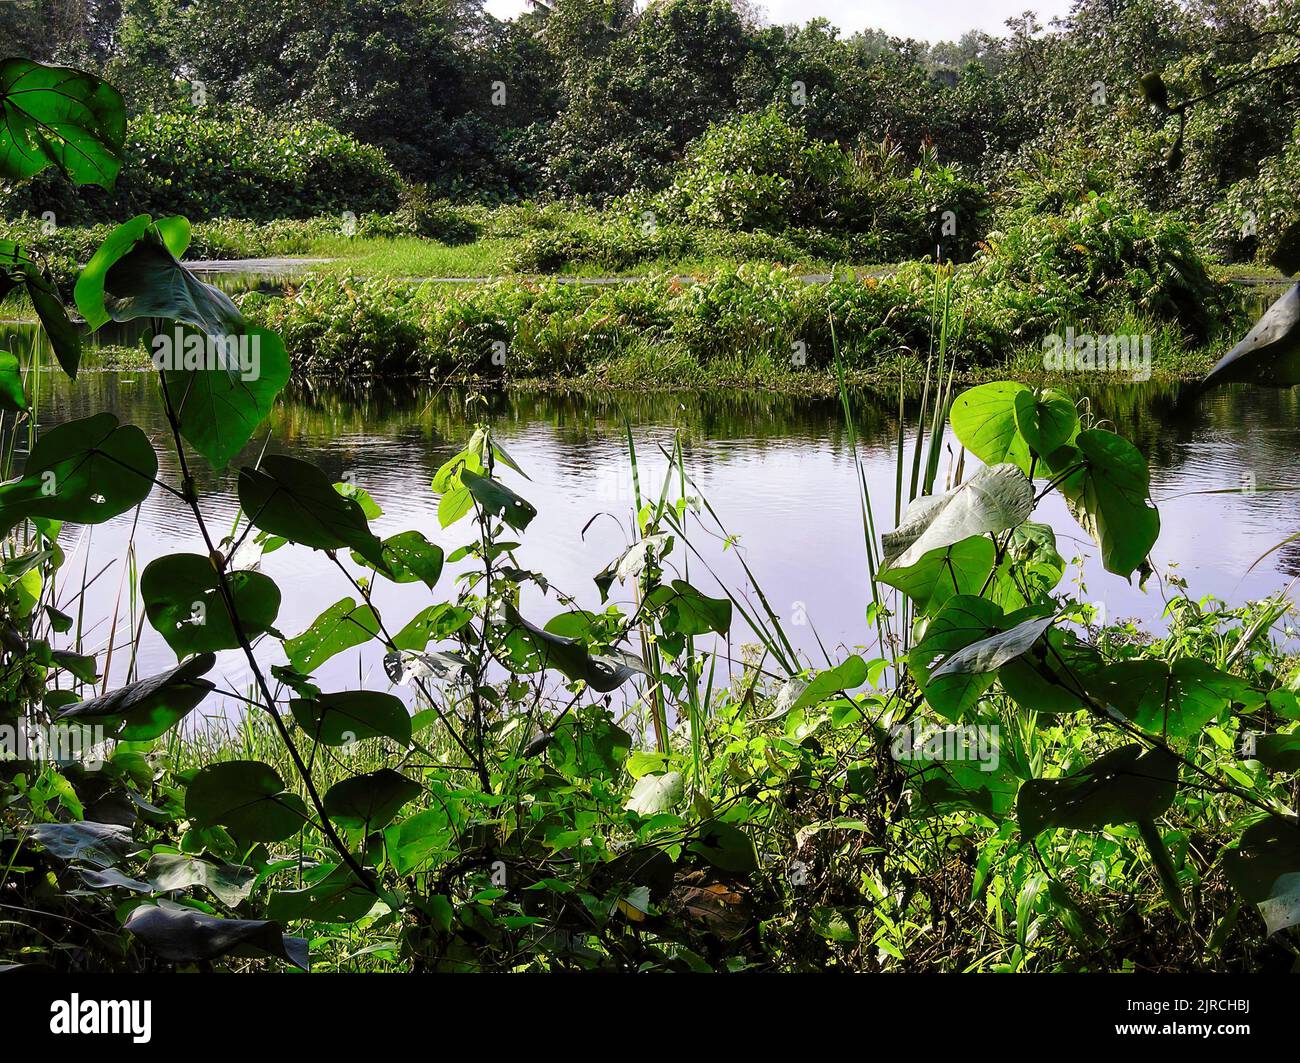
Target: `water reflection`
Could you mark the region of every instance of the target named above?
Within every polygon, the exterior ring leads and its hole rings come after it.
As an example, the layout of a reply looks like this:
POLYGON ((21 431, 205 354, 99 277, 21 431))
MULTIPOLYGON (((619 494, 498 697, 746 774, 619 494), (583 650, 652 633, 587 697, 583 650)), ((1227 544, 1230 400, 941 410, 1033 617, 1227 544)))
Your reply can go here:
MULTIPOLYGON (((470 417, 461 392, 402 384, 316 385, 291 385, 264 429, 232 467, 254 459, 263 446, 312 460, 336 480, 348 476, 371 493, 385 511, 375 528, 382 535, 413 526, 449 549, 467 538, 465 529, 440 529, 428 484, 436 468, 463 443, 474 417, 487 418, 533 482, 515 484, 541 511, 525 537, 519 560, 589 607, 600 606, 592 576, 623 548, 632 495, 625 426, 632 424, 644 483, 657 485, 667 464, 661 452, 680 430, 691 476, 722 518, 798 647, 819 661, 818 645, 854 647, 867 638, 864 614, 869 599, 854 472, 839 402, 738 392, 695 394, 495 393, 470 417)), ((1187 578, 1193 595, 1213 594, 1234 603, 1276 591, 1300 570, 1300 543, 1285 547, 1248 572, 1251 563, 1300 526, 1300 495, 1267 489, 1300 482, 1292 457, 1300 450, 1300 410, 1295 392, 1233 386, 1201 394, 1188 387, 1108 381, 1075 387, 1073 395, 1138 444, 1150 462, 1164 528, 1154 554, 1158 572, 1187 578)), ((139 566, 164 553, 200 549, 188 510, 157 491, 139 513, 84 532, 67 585, 112 564, 88 592, 87 616, 110 617, 121 581, 121 566, 132 532, 139 566)), ((147 372, 88 371, 73 385, 57 373, 41 373, 38 418, 43 427, 106 409, 144 428, 158 447, 163 478, 176 478, 155 382, 147 372)), ((1153 579, 1144 590, 1103 572, 1062 504, 1050 500, 1044 515, 1060 530, 1062 554, 1085 558, 1070 578, 1083 579, 1089 599, 1104 601, 1111 616, 1135 616, 1158 628, 1168 587, 1153 579)), ((340 575, 305 548, 287 547, 266 557, 265 570, 286 592, 278 627, 291 636, 350 590, 340 575)), ((860 396, 856 407, 869 484, 883 523, 891 518, 897 421, 896 398, 860 396)), ((212 528, 223 534, 236 514, 233 472, 216 474, 198 461, 196 471, 212 528)), ((399 627, 429 601, 421 586, 380 583, 378 601, 390 629, 399 627)), ((378 651, 341 656, 323 670, 330 684, 384 683, 378 651)), ((716 539, 696 537, 707 563, 735 588, 748 589, 735 556, 716 539)), ((169 649, 146 626, 139 667, 144 675, 174 663, 169 649)), ((526 613, 543 621, 563 607, 537 594, 525 601, 526 613)), ((247 680, 241 659, 227 653, 219 666, 237 687, 247 680)), ((88 645, 101 650, 108 634, 103 620, 88 645)), ((690 574, 707 591, 712 581, 694 561, 690 574)), ((950 453, 940 461, 941 479, 950 466, 950 453)))

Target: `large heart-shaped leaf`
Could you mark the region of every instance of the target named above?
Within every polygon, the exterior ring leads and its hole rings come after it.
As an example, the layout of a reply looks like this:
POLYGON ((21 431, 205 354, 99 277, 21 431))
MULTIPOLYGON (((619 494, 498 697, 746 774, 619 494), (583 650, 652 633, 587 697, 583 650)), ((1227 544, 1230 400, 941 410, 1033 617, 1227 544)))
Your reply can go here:
POLYGON ((157 457, 145 434, 135 425, 121 425, 113 414, 103 413, 57 426, 42 435, 30 453, 22 478, 0 485, 0 531, 8 531, 26 518, 44 518, 85 524, 99 524, 132 508, 149 495, 157 469, 157 457))
POLYGON ((239 472, 238 491, 241 507, 254 526, 266 532, 312 548, 325 550, 351 548, 371 563, 382 566, 382 542, 371 532, 360 502, 339 493, 325 474, 309 463, 280 455, 266 455, 258 468, 246 467, 239 472))
POLYGON ((299 795, 286 791, 280 775, 267 764, 257 761, 229 761, 206 766, 200 769, 189 783, 185 799, 185 812, 201 826, 225 825, 235 836, 248 841, 274 842, 282 840, 298 832, 308 820, 307 808, 299 795))
POLYGON ((967 482, 943 494, 918 498, 910 505, 897 529, 883 536, 882 575, 896 569, 907 569, 918 563, 929 552, 949 546, 976 535, 1005 531, 1022 523, 1032 511, 1034 502, 1033 486, 1021 470, 1010 464, 1000 464, 983 468, 967 482))
MULTIPOLYGON (((229 296, 214 286, 202 282, 177 259, 189 237, 188 224, 181 219, 164 219, 155 224, 149 215, 140 215, 118 227, 102 244, 80 274, 73 291, 76 305, 93 331, 110 320, 127 321, 142 318, 155 318, 188 324, 215 338, 240 335, 246 327, 245 319, 229 296)), ((168 357, 174 361, 181 352, 169 350, 168 357)), ((174 335, 161 337, 174 346, 174 335)), ((158 341, 154 340, 155 359, 159 354, 158 341)))
POLYGON ((989 536, 980 535, 925 553, 911 566, 891 569, 878 576, 879 581, 903 591, 911 600, 917 615, 932 615, 955 595, 979 595, 993 569, 997 546, 989 536))
MULTIPOLYGON (((219 579, 210 557, 194 554, 171 554, 155 559, 145 569, 139 582, 147 618, 179 658, 198 653, 237 648, 240 644, 219 587, 219 579)), ((281 592, 270 578, 258 572, 234 571, 226 576, 244 635, 250 640, 273 628, 281 603, 281 592)))
POLYGON ((163 673, 126 685, 101 696, 71 705, 58 714, 58 720, 89 724, 113 721, 118 727, 115 737, 124 741, 144 741, 158 737, 185 717, 214 689, 214 684, 202 677, 215 665, 215 657, 208 652, 163 673))
POLYGON ((909 667, 931 706, 947 718, 957 720, 975 704, 994 679, 993 673, 970 673, 950 674, 932 680, 932 672, 953 654, 1002 631, 1005 615, 1000 607, 985 599, 969 595, 951 597, 928 625, 923 638, 912 650, 908 658, 909 667))
POLYGON ((230 908, 234 908, 247 899, 258 879, 257 872, 251 868, 213 862, 180 853, 156 853, 149 859, 145 874, 153 888, 161 892, 184 891, 196 886, 203 886, 230 908))
POLYGON ((1099 545, 1104 567, 1110 572, 1127 577, 1145 562, 1159 534, 1160 518, 1151 498, 1148 466, 1140 451, 1125 439, 1108 431, 1093 429, 1078 434, 1074 444, 1061 448, 1052 457, 1053 469, 1062 472, 1073 469, 1059 485, 1075 518, 1099 545))
POLYGON ((354 922, 367 914, 376 903, 375 893, 361 883, 345 865, 325 865, 323 876, 303 889, 289 891, 279 891, 272 894, 268 904, 267 914, 275 921, 285 923, 293 920, 308 919, 315 922, 344 924, 354 922))
POLYGON ((950 653, 930 674, 930 684, 948 675, 970 675, 996 672, 1002 666, 1026 653, 1043 635, 1056 618, 1052 614, 1044 617, 1031 617, 995 634, 950 653))
POLYGON ((1236 848, 1227 851, 1223 858, 1224 870, 1229 880, 1248 903, 1257 905, 1266 922, 1267 932, 1271 934, 1290 926, 1300 925, 1300 827, 1278 816, 1269 816, 1246 828, 1236 848))
POLYGON ((1101 703, 1117 710, 1143 730, 1171 738, 1192 738, 1236 701, 1249 710, 1264 704, 1265 696, 1257 691, 1245 680, 1223 672, 1196 658, 1180 657, 1171 663, 1149 659, 1122 661, 1104 668, 1088 678, 1087 689, 1101 703))
POLYGON ((950 416, 951 427, 961 444, 987 466, 1009 463, 1027 474, 1030 468, 1029 444, 1018 428, 1016 414, 1017 402, 1023 396, 1033 402, 1033 391, 1021 383, 999 381, 978 386, 964 391, 953 401, 950 416))
MULTIPOLYGON (((429 542, 421 532, 411 530, 395 534, 382 541, 382 565, 377 567, 378 572, 394 582, 401 583, 421 582, 431 589, 437 582, 442 572, 444 561, 444 551, 438 546, 429 542)), ((354 552, 354 560, 363 563, 367 560, 354 552)))
POLYGON ((1032 392, 1027 389, 1014 394, 1014 413, 1017 431, 1035 456, 1045 458, 1075 439, 1080 429, 1079 417, 1073 403, 1067 395, 1054 389, 1032 392))
POLYGON ((732 616, 731 600, 708 597, 684 580, 674 578, 670 585, 657 586, 645 597, 645 606, 660 613, 660 624, 666 632, 684 635, 702 635, 711 632, 726 634, 730 628, 732 616))
POLYGON ((142 847, 135 842, 128 828, 122 825, 87 821, 68 823, 38 823, 31 826, 30 835, 48 852, 65 861, 89 864, 102 868, 106 868, 139 851, 142 847))
POLYGON ((1045 829, 1060 828, 1095 830, 1109 825, 1154 820, 1172 805, 1178 784, 1178 760, 1160 748, 1143 751, 1142 744, 1134 743, 1109 752, 1065 778, 1028 780, 1020 789, 1017 805, 1021 834, 1029 840, 1045 829))
POLYGON ((329 746, 341 746, 367 738, 386 737, 405 747, 410 745, 412 732, 410 715, 401 700, 390 694, 377 691, 356 690, 322 694, 312 699, 293 699, 290 704, 291 711, 299 726, 314 740, 329 746))
POLYGON ((45 66, 23 58, 9 58, 0 63, 0 107, 4 119, 0 129, 0 176, 10 181, 28 179, 49 166, 57 166, 76 183, 112 188, 121 165, 127 117, 122 97, 114 88, 93 75, 62 67, 45 66))
MULTIPOLYGON (((282 341, 276 333, 257 327, 248 327, 236 336, 227 337, 223 349, 227 361, 214 365, 206 358, 185 359, 162 366, 165 388, 174 408, 182 436, 220 470, 240 452, 271 411, 290 376, 290 363, 282 341)), ((171 336, 155 337, 155 341, 168 340, 172 346, 199 344, 199 354, 206 356, 210 338, 178 325, 171 336)))
POLYGON ((341 827, 360 830, 377 830, 389 823, 403 806, 420 795, 422 789, 419 784, 391 769, 382 770, 342 780, 330 787, 323 799, 325 811, 331 821, 341 827))

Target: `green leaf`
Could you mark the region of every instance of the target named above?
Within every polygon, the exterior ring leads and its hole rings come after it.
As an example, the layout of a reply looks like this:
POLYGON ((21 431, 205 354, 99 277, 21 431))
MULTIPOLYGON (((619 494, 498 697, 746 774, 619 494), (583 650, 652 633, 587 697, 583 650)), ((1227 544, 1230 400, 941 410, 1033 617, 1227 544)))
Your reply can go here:
MULTIPOLYGON (((140 215, 114 229, 81 272, 74 288, 75 303, 92 331, 111 320, 120 322, 143 318, 155 318, 187 324, 216 339, 242 333, 247 324, 230 297, 217 288, 201 281, 180 263, 168 242, 189 234, 168 218, 156 225, 149 215, 140 215)), ((162 337, 170 344, 172 360, 179 357, 175 335, 162 337)), ((158 338, 154 339, 154 357, 159 358, 158 338)))
POLYGON ((52 164, 78 184, 92 184, 111 189, 121 165, 126 129, 125 107, 120 93, 97 77, 68 68, 42 65, 23 58, 12 58, 0 63, 0 104, 4 118, 0 136, 0 177, 10 181, 28 179, 52 164))
POLYGON ((547 753, 556 768, 571 778, 587 780, 596 776, 609 778, 621 771, 632 744, 631 736, 614 722, 610 714, 594 707, 571 713, 555 729, 547 753))
POLYGON ((375 691, 355 690, 321 694, 313 699, 293 699, 290 703, 291 712, 301 728, 314 740, 328 746, 342 746, 360 740, 386 736, 405 748, 410 746, 412 731, 410 715, 401 700, 391 694, 375 691))
POLYGON ((1023 396, 1033 403, 1033 391, 1023 384, 1003 381, 985 384, 965 391, 953 401, 950 417, 953 432, 966 449, 987 466, 1009 463, 1027 474, 1030 468, 1030 455, 1027 441, 1018 428, 1016 413, 1018 400, 1023 396))
POLYGON ((918 735, 905 728, 895 738, 891 750, 894 760, 906 771, 908 787, 913 791, 911 811, 923 817, 943 816, 956 811, 972 811, 1000 820, 1011 812, 1020 782, 1003 761, 997 758, 996 745, 989 758, 988 752, 972 745, 972 731, 965 727, 933 729, 918 735), (984 759, 976 758, 983 752, 984 759))
POLYGON ((536 508, 500 482, 466 469, 461 472, 461 480, 473 498, 485 512, 500 517, 511 527, 518 531, 524 531, 537 513, 536 508))
POLYGON ((474 617, 470 609, 448 602, 443 602, 420 611, 392 638, 395 649, 419 651, 425 649, 429 642, 447 638, 463 628, 474 617))
POLYGON ((298 795, 285 790, 283 780, 273 768, 263 762, 242 760, 217 763, 201 768, 189 783, 185 798, 185 813, 202 827, 225 826, 236 836, 250 842, 271 842, 280 841, 297 833, 309 819, 306 806, 298 795))
POLYGON ((268 903, 267 916, 280 923, 305 919, 315 922, 344 924, 354 922, 367 914, 376 903, 376 896, 360 882, 345 865, 329 865, 327 874, 318 881, 300 890, 273 892, 268 903))
POLYGON ((317 617, 303 634, 284 642, 290 665, 300 673, 309 674, 322 663, 347 649, 366 643, 379 634, 379 624, 372 609, 367 605, 358 606, 354 599, 347 597, 335 603, 317 617))
POLYGON ((420 795, 422 789, 419 784, 390 769, 382 769, 375 772, 346 779, 334 784, 326 793, 323 800, 325 811, 331 821, 343 828, 369 831, 380 829, 390 822, 403 806, 420 795))
POLYGON ((899 589, 910 598, 918 616, 932 615, 954 595, 978 595, 993 569, 996 549, 993 539, 980 534, 926 553, 908 567, 891 569, 878 576, 878 581, 899 589))
POLYGON ((985 674, 995 672, 1005 664, 1023 655, 1041 638, 1055 619, 1054 615, 1026 619, 1005 630, 950 653, 930 674, 930 685, 945 676, 985 674))
POLYGON ((1022 708, 1051 715, 1083 711, 1087 706, 1082 695, 1086 692, 1088 678, 1105 666, 1105 661, 1093 647, 1081 642, 1073 632, 1060 628, 1051 628, 1047 633, 1044 646, 1035 647, 1027 654, 1002 666, 998 674, 998 679, 1006 693, 1022 708))
POLYGON ((152 887, 159 892, 183 891, 201 885, 229 907, 234 908, 248 898, 257 880, 257 873, 253 869, 222 863, 215 863, 180 853, 155 853, 149 860, 145 874, 152 887))
MULTIPOLYGON (((241 646, 219 588, 219 577, 210 558, 196 554, 170 554, 156 559, 145 568, 140 581, 140 589, 149 621, 180 659, 193 654, 236 648, 241 646)), ((261 573, 249 571, 233 571, 226 575, 244 635, 251 640, 273 628, 281 603, 281 593, 273 581, 261 573)))
POLYGON ((374 564, 382 565, 382 543, 371 531, 360 504, 354 499, 341 497, 325 474, 309 463, 280 455, 266 455, 258 468, 245 467, 239 472, 238 491, 241 506, 253 525, 263 531, 315 549, 334 550, 349 547, 374 564))
POLYGON ((143 904, 131 911, 124 924, 125 928, 162 959, 174 963, 195 963, 209 961, 231 953, 268 955, 291 963, 305 970, 309 967, 307 944, 304 939, 285 937, 279 924, 270 921, 223 919, 193 909, 163 901, 156 905, 143 904))
POLYGON ((1138 449, 1114 433, 1093 429, 1078 434, 1075 445, 1062 448, 1052 456, 1052 469, 1062 472, 1081 462, 1082 467, 1069 475, 1059 485, 1075 518, 1101 548, 1102 562, 1107 571, 1127 577, 1144 564, 1159 534, 1160 520, 1150 496, 1150 484, 1147 463, 1138 449))
POLYGON ((75 379, 79 367, 82 345, 80 332, 71 320, 55 285, 33 266, 29 265, 24 270, 28 294, 52 348, 61 366, 70 378, 75 379))
POLYGON ((931 680, 932 671, 955 652, 1003 631, 1004 615, 1000 607, 985 599, 968 595, 951 597, 929 624, 922 639, 912 650, 908 658, 909 667, 931 707, 948 719, 956 720, 975 705, 994 680, 993 673, 972 673, 950 674, 931 680))
POLYGON ((701 635, 711 632, 725 635, 729 631, 732 617, 732 604, 730 600, 709 598, 684 580, 674 579, 671 584, 655 587, 645 598, 648 607, 660 612, 660 623, 665 631, 686 636, 701 635))
POLYGON ((1300 732, 1286 734, 1272 734, 1260 736, 1255 739, 1254 758, 1271 771, 1290 773, 1300 772, 1300 732))
POLYGON ((1034 502, 1033 486, 1022 471, 1009 463, 981 468, 969 481, 944 494, 917 498, 908 508, 899 527, 882 538, 883 553, 881 574, 914 566, 929 552, 952 545, 975 535, 1005 531, 1022 523, 1032 511, 1034 502))
POLYGON ((1080 424, 1075 406, 1067 395, 1052 388, 1038 393, 1027 391, 1017 392, 1014 399, 1014 414, 1017 431, 1038 458, 1047 458, 1062 446, 1074 441, 1079 432, 1080 424))
POLYGON ((1244 831, 1236 848, 1228 850, 1222 858, 1226 877, 1247 902, 1258 906, 1270 935, 1286 927, 1300 924, 1300 827, 1278 816, 1269 816, 1253 824, 1244 831))
POLYGON ((673 771, 662 774, 649 774, 638 779, 624 808, 645 817, 669 811, 679 803, 684 794, 684 778, 680 772, 673 771))
POLYGON ((1021 833, 1029 840, 1045 829, 1060 828, 1095 830, 1109 825, 1154 820, 1173 804, 1178 781, 1178 760, 1161 749, 1144 750, 1141 744, 1133 743, 1107 753, 1065 778, 1028 780, 1021 786, 1017 804, 1021 833))
POLYGON ((101 413, 91 417, 64 423, 43 434, 31 451, 22 478, 0 485, 0 532, 7 532, 26 518, 44 518, 83 524, 100 524, 134 507, 149 495, 157 469, 157 458, 145 434, 134 425, 121 426, 113 414, 101 413))
MULTIPOLYGON (((410 583, 418 581, 432 589, 440 577, 444 562, 444 551, 438 546, 429 542, 422 533, 412 530, 398 533, 382 541, 382 565, 376 567, 378 572, 396 583, 410 583)), ((360 563, 366 560, 354 552, 354 559, 360 563)))
POLYGON ((12 411, 26 411, 29 407, 23 384, 21 362, 14 354, 0 350, 0 408, 12 411))
POLYGON ((1114 708, 1142 730, 1171 738, 1183 739, 1195 736, 1209 723, 1219 717, 1235 701, 1249 710, 1264 704, 1265 697, 1244 680, 1220 671, 1198 659, 1182 656, 1171 663, 1148 659, 1122 661, 1102 669, 1087 680, 1087 689, 1101 704, 1114 708))
POLYGON ((106 868, 115 864, 139 851, 141 847, 134 841, 128 828, 120 825, 86 821, 67 823, 36 823, 30 827, 31 836, 47 851, 62 860, 106 868))
POLYGON ((777 694, 774 712, 755 722, 766 722, 815 705, 842 691, 851 691, 866 682, 868 678, 868 666, 861 656, 855 654, 848 657, 841 663, 829 669, 821 671, 810 681, 806 682, 796 677, 787 680, 777 694))
POLYGON ((733 824, 716 819, 702 822, 698 829, 698 839, 688 847, 718 869, 738 874, 752 873, 758 870, 757 858, 753 843, 745 832, 733 824))
MULTIPOLYGON (((237 336, 227 337, 224 348, 227 359, 225 367, 202 360, 203 350, 198 351, 199 359, 164 363, 162 378, 176 413, 181 435, 217 469, 223 469, 243 448, 268 415, 290 376, 290 364, 282 340, 275 332, 251 326, 237 336)), ((210 340, 201 333, 178 325, 171 336, 155 336, 155 343, 170 339, 173 345, 197 342, 205 349, 210 340)))
POLYGON ((88 724, 112 720, 121 726, 114 737, 124 741, 145 741, 158 737, 185 717, 215 688, 213 683, 201 678, 215 665, 215 656, 206 652, 166 672, 124 686, 99 697, 73 704, 59 713, 56 719, 88 724))
POLYGON ((503 665, 516 673, 530 673, 549 668, 556 669, 572 680, 583 680, 594 690, 604 693, 612 692, 634 674, 645 671, 643 662, 631 654, 621 652, 593 656, 581 642, 555 635, 525 620, 509 602, 502 605, 502 622, 494 628, 494 652, 503 665))

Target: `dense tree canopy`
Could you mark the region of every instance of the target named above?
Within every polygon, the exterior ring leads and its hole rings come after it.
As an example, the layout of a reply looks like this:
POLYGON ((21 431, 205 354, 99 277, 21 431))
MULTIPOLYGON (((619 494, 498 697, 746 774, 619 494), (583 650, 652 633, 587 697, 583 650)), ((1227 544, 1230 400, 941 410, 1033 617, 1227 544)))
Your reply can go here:
MULTIPOLYGON (((1175 199, 1192 216, 1273 214, 1294 188, 1284 161, 1294 157, 1300 78, 1300 11, 1275 0, 1079 0, 1067 20, 1045 27, 1026 14, 998 38, 977 32, 937 45, 893 39, 875 30, 847 36, 822 19, 803 26, 769 26, 745 0, 544 0, 513 22, 495 19, 473 0, 40 0, 32 6, 0 7, 0 35, 8 50, 107 70, 137 108, 165 109, 234 104, 289 118, 322 120, 384 150, 402 174, 452 195, 495 199, 542 193, 603 199, 637 188, 662 189, 692 141, 713 124, 778 105, 813 137, 851 149, 890 139, 914 160, 926 144, 992 185, 1034 156, 1084 146, 1109 154, 1115 177, 1158 211, 1175 199), (1137 76, 1162 71, 1175 102, 1191 101, 1182 116, 1150 107, 1137 92, 1137 76), (1162 166, 1174 151, 1181 166, 1162 166)), ((1218 218, 1225 242, 1238 220, 1218 218)))

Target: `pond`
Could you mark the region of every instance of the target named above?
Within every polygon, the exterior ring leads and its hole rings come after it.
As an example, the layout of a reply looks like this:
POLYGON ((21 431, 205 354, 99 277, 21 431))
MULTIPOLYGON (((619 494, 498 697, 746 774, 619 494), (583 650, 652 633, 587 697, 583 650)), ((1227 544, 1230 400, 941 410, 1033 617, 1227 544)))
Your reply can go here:
MULTIPOLYGON (((689 473, 736 541, 726 550, 721 536, 694 533, 689 577, 707 593, 721 594, 702 561, 734 589, 755 598, 736 555, 741 554, 797 647, 815 664, 866 641, 869 592, 852 454, 838 401, 733 393, 586 394, 516 393, 488 395, 484 415, 532 482, 505 476, 539 511, 518 552, 519 562, 586 607, 600 607, 593 576, 625 546, 632 505, 626 426, 632 424, 644 490, 657 491, 675 431, 681 431, 689 473)), ((1189 593, 1237 603, 1278 591, 1300 570, 1300 542, 1264 554, 1300 527, 1300 494, 1278 489, 1300 485, 1300 401, 1295 392, 1232 385, 1199 395, 1194 387, 1128 383, 1095 375, 1081 380, 1074 393, 1138 445, 1149 460, 1163 528, 1153 556, 1157 572, 1144 589, 1102 571, 1091 544, 1055 498, 1039 511, 1057 528, 1062 556, 1077 559, 1066 580, 1083 580, 1087 600, 1104 602, 1109 618, 1134 617, 1158 631, 1173 575, 1188 581, 1189 593)), ((292 453, 366 489, 385 511, 374 527, 380 535, 415 527, 449 550, 468 539, 468 525, 439 528, 429 480, 472 430, 461 393, 408 383, 361 386, 293 385, 239 463, 254 460, 269 432, 269 450, 292 453)), ((118 616, 112 683, 126 679, 133 624, 123 592, 129 543, 139 569, 161 553, 202 550, 188 510, 157 490, 140 510, 98 527, 65 531, 62 603, 88 578, 84 651, 103 655, 111 616, 118 616)), ((38 416, 43 427, 106 409, 146 429, 157 446, 165 480, 178 478, 154 381, 148 373, 88 370, 73 385, 57 372, 41 373, 38 416)), ((342 575, 306 548, 289 546, 264 557, 263 568, 285 593, 277 627, 288 636, 300 633, 323 609, 352 592, 342 575)), ((857 405, 858 429, 879 523, 892 527, 897 401, 861 397, 857 405)), ((378 645, 331 660, 318 674, 329 686, 387 685, 378 645)), ((234 473, 214 474, 199 461, 198 476, 210 525, 220 537, 235 517, 234 473)), ((423 587, 379 581, 375 600, 393 631, 430 602, 423 587)), ((145 623, 136 668, 145 676, 176 663, 163 641, 145 623)), ((217 668, 234 689, 245 689, 250 675, 239 653, 226 653, 217 668)), ((524 599, 524 615, 541 623, 564 608, 552 594, 524 599)), ((730 647, 736 659, 748 634, 737 628, 730 647)), ((939 466, 942 483, 954 455, 946 452, 939 466)), ((439 591, 452 595, 452 576, 445 573, 439 591)))

